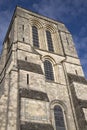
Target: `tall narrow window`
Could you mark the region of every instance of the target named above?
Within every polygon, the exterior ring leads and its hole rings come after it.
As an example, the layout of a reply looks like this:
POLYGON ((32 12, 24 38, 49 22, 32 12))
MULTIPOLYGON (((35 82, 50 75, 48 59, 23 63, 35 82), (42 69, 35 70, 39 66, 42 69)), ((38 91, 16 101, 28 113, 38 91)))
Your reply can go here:
POLYGON ((34 46, 39 48, 39 43, 38 32, 37 27, 33 26, 32 27, 32 32, 33 40, 33 44, 34 46))
POLYGON ((27 55, 25 58, 26 62, 27 60, 27 55))
POLYGON ((29 74, 27 74, 27 85, 29 85, 29 74))
POLYGON ((24 43, 25 39, 23 36, 23 41, 24 43))
POLYGON ((48 46, 48 50, 52 52, 54 52, 53 43, 52 44, 52 39, 50 31, 47 30, 46 33, 47 40, 48 46))
POLYGON ((64 121, 63 112, 60 106, 56 105, 54 108, 54 112, 55 122, 56 130, 66 130, 64 121))
POLYGON ((24 32, 24 25, 22 25, 22 29, 24 32))
POLYGON ((45 74, 45 78, 48 80, 54 80, 53 70, 51 62, 47 60, 45 60, 44 65, 45 74))

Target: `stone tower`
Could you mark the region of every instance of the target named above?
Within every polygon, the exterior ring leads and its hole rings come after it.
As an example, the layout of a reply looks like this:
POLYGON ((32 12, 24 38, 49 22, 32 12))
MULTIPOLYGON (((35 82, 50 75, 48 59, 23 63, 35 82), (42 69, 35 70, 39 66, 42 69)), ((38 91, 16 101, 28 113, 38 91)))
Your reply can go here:
POLYGON ((20 7, 16 7, 9 27, 5 39, 4 39, 2 51, 0 59, 0 130, 87 130, 87 81, 84 77, 84 75, 80 61, 77 55, 71 35, 63 23, 58 22, 43 16, 37 14, 27 10, 20 7))

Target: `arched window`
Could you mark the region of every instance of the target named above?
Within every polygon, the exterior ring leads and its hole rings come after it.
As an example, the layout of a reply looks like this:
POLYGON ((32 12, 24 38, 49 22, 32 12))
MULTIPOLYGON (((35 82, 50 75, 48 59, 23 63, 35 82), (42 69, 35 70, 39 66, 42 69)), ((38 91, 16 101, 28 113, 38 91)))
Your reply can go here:
POLYGON ((36 26, 32 26, 32 32, 33 40, 33 44, 34 46, 39 48, 39 41, 38 34, 38 30, 36 26))
POLYGON ((54 108, 54 112, 55 122, 56 130, 66 130, 64 120, 62 108, 58 105, 57 104, 54 108))
POLYGON ((54 52, 53 43, 52 44, 52 39, 50 31, 46 30, 46 34, 48 46, 48 50, 52 52, 54 52))
POLYGON ((49 80, 54 80, 53 70, 51 62, 47 60, 45 60, 44 63, 45 76, 46 79, 49 80))

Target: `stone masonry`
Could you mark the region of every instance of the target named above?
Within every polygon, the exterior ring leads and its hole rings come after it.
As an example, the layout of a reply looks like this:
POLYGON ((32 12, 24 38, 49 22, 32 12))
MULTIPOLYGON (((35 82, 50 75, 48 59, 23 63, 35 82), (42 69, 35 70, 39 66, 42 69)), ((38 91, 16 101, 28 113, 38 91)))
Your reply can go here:
POLYGON ((5 38, 3 44, 2 52, 0 58, 0 130, 57 130, 55 120, 54 113, 54 109, 55 105, 59 105, 62 109, 65 126, 66 127, 59 130, 87 130, 87 80, 85 79, 81 64, 76 51, 73 41, 72 36, 63 23, 56 21, 40 15, 27 10, 20 7, 16 7, 9 27, 5 38), (48 80, 45 79, 44 62, 46 60, 50 61, 52 64, 54 76, 54 81, 48 80), (32 26, 36 26, 38 30, 39 42, 39 48, 34 47, 33 43, 32 30, 32 26), (46 30, 50 31, 52 38, 54 52, 50 52, 48 49, 48 45, 46 35, 46 30))

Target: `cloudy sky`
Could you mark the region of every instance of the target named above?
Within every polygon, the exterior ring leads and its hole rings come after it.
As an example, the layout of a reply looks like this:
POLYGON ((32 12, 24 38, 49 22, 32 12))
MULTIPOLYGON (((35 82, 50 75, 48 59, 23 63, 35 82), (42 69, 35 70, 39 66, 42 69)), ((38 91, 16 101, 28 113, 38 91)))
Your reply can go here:
POLYGON ((81 63, 83 67, 85 73, 86 79, 87 77, 87 0, 0 0, 0 52, 1 50, 3 41, 6 34, 7 29, 9 25, 12 15, 16 5, 18 5, 27 9, 29 9, 33 11, 43 15, 57 20, 57 21, 61 21, 65 24, 68 29, 72 34, 79 57, 80 57, 81 63))

